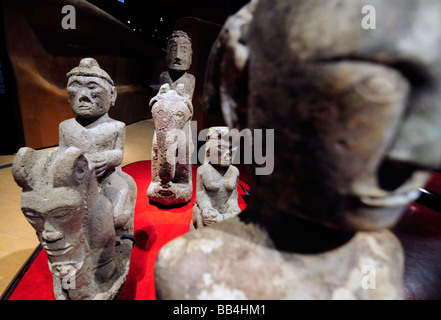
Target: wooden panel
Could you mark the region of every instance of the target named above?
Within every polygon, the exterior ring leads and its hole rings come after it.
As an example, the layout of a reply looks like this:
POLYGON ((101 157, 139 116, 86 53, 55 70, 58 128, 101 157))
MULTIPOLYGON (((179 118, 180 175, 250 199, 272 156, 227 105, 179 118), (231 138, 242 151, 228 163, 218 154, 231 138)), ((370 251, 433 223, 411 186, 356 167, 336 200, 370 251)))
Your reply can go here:
POLYGON ((150 114, 147 104, 153 94, 147 85, 152 66, 157 58, 162 53, 160 48, 146 43, 124 25, 109 15, 85 1, 73 0, 42 0, 37 2, 21 0, 5 0, 4 5, 5 35, 8 52, 15 75, 26 146, 34 148, 53 146, 58 144, 58 125, 64 120, 75 116, 68 103, 66 88, 66 73, 78 64, 82 57, 94 57, 103 69, 107 71, 114 81, 118 92, 117 104, 109 111, 110 116, 127 124, 148 118, 150 114), (72 4, 76 8, 77 22, 77 30, 64 30, 61 26, 61 8, 67 4, 72 4))

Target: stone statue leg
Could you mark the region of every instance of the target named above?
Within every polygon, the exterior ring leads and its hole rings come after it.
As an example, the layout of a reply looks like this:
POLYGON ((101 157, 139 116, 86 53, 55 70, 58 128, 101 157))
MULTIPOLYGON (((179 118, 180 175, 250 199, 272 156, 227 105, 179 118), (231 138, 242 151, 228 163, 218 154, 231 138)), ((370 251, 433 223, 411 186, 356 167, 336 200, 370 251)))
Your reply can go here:
POLYGON ((117 168, 115 172, 106 177, 101 183, 105 196, 112 202, 115 227, 118 233, 122 230, 129 221, 131 216, 134 209, 133 200, 130 194, 129 186, 127 182, 123 177, 123 173, 120 168, 117 168))
POLYGON ((193 207, 193 215, 192 220, 190 224, 190 231, 197 229, 195 228, 203 227, 202 214, 202 212, 197 203, 195 203, 193 207))

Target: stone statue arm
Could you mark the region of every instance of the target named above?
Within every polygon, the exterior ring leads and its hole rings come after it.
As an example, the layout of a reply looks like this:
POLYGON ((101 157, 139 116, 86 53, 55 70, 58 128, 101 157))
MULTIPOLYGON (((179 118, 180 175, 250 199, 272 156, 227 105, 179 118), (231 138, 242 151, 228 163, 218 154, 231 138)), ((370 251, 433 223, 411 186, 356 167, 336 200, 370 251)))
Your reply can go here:
POLYGON ((68 147, 65 137, 64 130, 64 122, 62 122, 59 126, 59 147, 68 147))
POLYGON ((197 176, 196 194, 196 198, 195 200, 201 210, 202 214, 205 212, 212 211, 218 211, 214 208, 213 208, 211 200, 205 188, 203 183, 204 177, 204 173, 206 173, 203 167, 200 167, 201 170, 198 169, 197 176))
POLYGON ((239 195, 237 189, 238 182, 239 178, 239 171, 234 167, 232 167, 234 170, 236 174, 236 181, 235 186, 236 186, 233 190, 229 198, 226 203, 227 212, 229 213, 236 214, 241 212, 241 211, 238 204, 238 199, 239 195))
POLYGON ((101 176, 107 171, 113 169, 117 167, 122 164, 124 153, 125 131, 125 125, 123 125, 122 130, 118 130, 113 147, 113 149, 107 150, 86 154, 87 159, 91 162, 92 167, 96 172, 97 177, 101 176))
POLYGON ((188 88, 187 87, 190 100, 193 98, 195 87, 195 77, 191 74, 187 74, 189 75, 188 88))

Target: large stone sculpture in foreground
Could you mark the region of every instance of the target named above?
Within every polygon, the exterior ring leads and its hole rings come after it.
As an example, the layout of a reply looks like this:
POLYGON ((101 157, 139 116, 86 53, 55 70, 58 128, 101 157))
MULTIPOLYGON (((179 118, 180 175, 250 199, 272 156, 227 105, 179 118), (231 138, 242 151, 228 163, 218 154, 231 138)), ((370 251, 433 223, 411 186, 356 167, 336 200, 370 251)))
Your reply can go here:
POLYGON ((275 136, 274 172, 270 175, 252 177, 250 199, 246 210, 237 216, 209 227, 196 230, 174 240, 161 249, 155 268, 157 296, 163 299, 402 299, 403 255, 399 240, 387 229, 395 224, 408 204, 418 196, 418 189, 427 181, 428 170, 441 168, 441 29, 439 19, 432 12, 441 12, 440 1, 370 1, 377 11, 377 30, 364 30, 361 26, 363 1, 261 0, 253 2, 227 21, 212 51, 205 90, 210 107, 221 106, 228 124, 235 127, 273 128, 275 136))
POLYGON ((58 148, 52 151, 38 151, 28 148, 21 148, 15 157, 12 170, 14 178, 19 186, 23 188, 21 203, 22 210, 26 218, 35 229, 40 243, 48 255, 48 264, 53 276, 53 281, 55 298, 59 300, 72 299, 72 300, 89 299, 105 300, 117 298, 123 287, 129 269, 130 259, 133 243, 124 233, 118 233, 115 227, 113 206, 110 200, 101 193, 94 170, 90 170, 88 161, 80 149, 72 148, 58 148))
POLYGON ((190 226, 191 230, 214 224, 232 217, 241 212, 238 203, 238 195, 237 188, 239 177, 239 171, 236 167, 232 165, 233 152, 232 145, 229 140, 229 127, 211 127, 208 131, 205 145, 206 155, 205 163, 198 168, 197 173, 197 182, 195 203, 193 209, 193 217, 190 226))

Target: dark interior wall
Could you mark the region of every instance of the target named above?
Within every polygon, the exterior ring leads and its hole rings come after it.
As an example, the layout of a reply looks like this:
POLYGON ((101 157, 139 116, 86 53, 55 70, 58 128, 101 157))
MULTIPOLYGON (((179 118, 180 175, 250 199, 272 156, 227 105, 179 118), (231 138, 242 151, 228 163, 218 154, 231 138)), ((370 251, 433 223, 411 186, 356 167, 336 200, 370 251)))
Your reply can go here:
MULTIPOLYGON (((76 0, 42 0, 37 2, 28 0, 5 0, 3 3, 6 47, 13 69, 16 82, 17 96, 25 145, 34 148, 42 148, 58 144, 58 127, 60 122, 74 116, 67 99, 66 84, 66 73, 76 66, 83 57, 94 57, 114 80, 118 93, 116 105, 109 111, 110 116, 127 124, 150 117, 148 102, 154 93, 149 86, 149 75, 156 60, 162 55, 162 51, 158 46, 146 42, 124 25, 105 12, 85 1, 76 0), (76 8, 76 29, 62 29, 61 22, 63 16, 62 7, 69 4, 76 8)), ((16 106, 11 102, 6 108, 15 110, 16 106)))
MULTIPOLYGON (((206 127, 210 116, 205 115, 202 108, 203 84, 206 61, 213 42, 226 18, 238 10, 246 1, 221 0, 155 1, 125 0, 123 4, 115 0, 2 0, 4 31, 5 62, 10 61, 11 94, 5 105, 7 117, 15 121, 8 121, 9 127, 4 132, 14 136, 8 148, 3 143, 0 153, 12 153, 22 146, 42 148, 58 144, 58 126, 60 122, 74 116, 67 101, 66 82, 66 73, 78 64, 81 58, 94 57, 114 80, 119 95, 116 104, 109 112, 110 116, 127 124, 151 117, 148 101, 156 94, 160 71, 166 70, 165 59, 166 39, 174 29, 180 28, 189 33, 193 40, 194 54, 191 72, 196 78, 196 87, 194 100, 195 116, 199 130, 206 127), (63 30, 61 23, 64 16, 61 9, 66 5, 72 5, 76 10, 76 29, 63 30)), ((222 120, 217 118, 210 122, 218 125, 222 120)))

